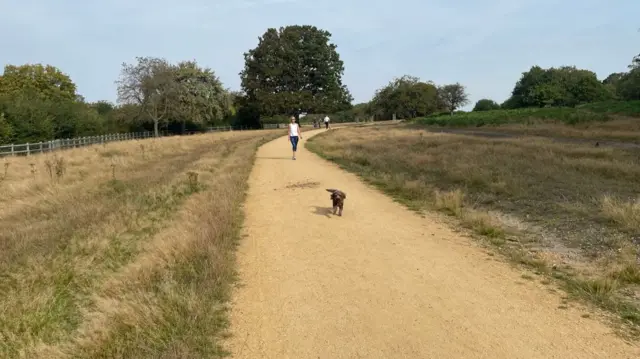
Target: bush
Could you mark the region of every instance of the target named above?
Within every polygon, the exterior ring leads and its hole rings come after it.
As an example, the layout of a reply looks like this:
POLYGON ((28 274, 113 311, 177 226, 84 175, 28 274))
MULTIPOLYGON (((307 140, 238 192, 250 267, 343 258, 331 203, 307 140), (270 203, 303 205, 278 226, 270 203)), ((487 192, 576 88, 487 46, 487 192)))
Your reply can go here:
POLYGON ((523 108, 525 109, 507 110, 482 111, 463 113, 456 113, 453 115, 439 115, 418 119, 414 122, 418 124, 429 125, 457 127, 474 126, 478 127, 486 125, 499 125, 511 123, 521 123, 533 120, 544 120, 559 121, 568 124, 575 124, 583 122, 600 121, 606 121, 612 119, 607 113, 599 113, 573 108, 523 108))
POLYGON ((500 105, 495 102, 495 101, 488 99, 482 99, 478 101, 477 101, 473 109, 474 113, 476 111, 485 111, 496 110, 500 109, 500 105))
POLYGON ((629 116, 634 117, 640 117, 640 101, 605 101, 599 102, 591 103, 579 106, 578 108, 584 110, 600 113, 604 113, 617 114, 629 116))

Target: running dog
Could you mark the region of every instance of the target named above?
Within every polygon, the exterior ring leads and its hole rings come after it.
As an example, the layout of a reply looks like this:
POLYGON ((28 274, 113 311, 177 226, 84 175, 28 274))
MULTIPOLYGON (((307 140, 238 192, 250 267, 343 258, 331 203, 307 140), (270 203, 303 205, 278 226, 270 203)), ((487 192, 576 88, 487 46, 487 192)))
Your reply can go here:
POLYGON ((331 201, 332 199, 333 211, 334 216, 338 210, 338 216, 342 216, 344 201, 346 198, 346 193, 336 189, 326 189, 327 191, 331 193, 330 197, 331 201))

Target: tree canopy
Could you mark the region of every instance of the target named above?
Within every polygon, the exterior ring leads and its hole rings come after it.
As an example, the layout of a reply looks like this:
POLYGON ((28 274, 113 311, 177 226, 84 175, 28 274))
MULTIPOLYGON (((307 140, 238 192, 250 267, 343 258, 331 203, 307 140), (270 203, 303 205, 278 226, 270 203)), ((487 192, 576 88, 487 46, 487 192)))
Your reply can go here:
POLYGON ((296 114, 300 112, 321 113, 330 113, 347 109, 351 107, 352 98, 347 88, 342 82, 344 65, 337 51, 337 46, 330 42, 331 33, 313 26, 306 26, 293 25, 278 29, 270 28, 260 37, 258 45, 244 54, 245 62, 244 70, 240 73, 242 89, 247 97, 246 101, 254 104, 252 112, 264 116, 270 116, 288 114, 296 114))
POLYGON ((421 82, 419 78, 407 75, 391 80, 385 87, 377 90, 370 104, 370 112, 374 115, 376 119, 391 119, 394 113, 399 118, 412 118, 426 116, 435 112, 439 109, 438 92, 437 88, 432 82, 421 82))
POLYGON ((118 88, 118 100, 120 104, 136 105, 153 123, 155 136, 159 136, 159 126, 173 120, 178 120, 185 126, 187 120, 200 124, 213 122, 223 118, 227 106, 225 92, 220 81, 211 69, 199 67, 195 61, 186 61, 173 65, 163 58, 138 57, 135 64, 123 64, 120 78, 117 82, 118 88))
POLYGON ((467 105, 469 102, 468 95, 464 86, 459 83, 452 84, 441 86, 438 90, 439 98, 441 102, 443 107, 445 108, 452 114, 458 109, 463 106, 467 105))
POLYGON ((6 65, 3 74, 0 78, 0 94, 9 95, 17 95, 28 92, 34 95, 42 97, 49 100, 76 100, 77 96, 76 90, 76 86, 68 75, 64 73, 54 66, 38 64, 26 64, 20 66, 6 65))
POLYGON ((494 101, 489 99, 482 99, 477 101, 472 111, 487 111, 500 109, 500 105, 494 101))
POLYGON ((575 66, 566 66, 555 68, 544 69, 538 66, 534 66, 528 71, 523 73, 521 77, 514 87, 510 101, 510 107, 535 107, 564 106, 573 107, 580 104, 610 99, 612 95, 598 78, 593 71, 575 68, 575 66))
MULTIPOLYGON (((352 105, 352 96, 342 80, 345 66, 328 31, 308 24, 267 29, 258 39, 258 45, 244 54, 244 68, 240 74, 241 92, 225 88, 213 69, 201 66, 194 60, 172 62, 156 57, 137 57, 131 64, 123 63, 117 83, 117 104, 106 101, 87 102, 77 91, 76 85, 68 74, 51 64, 6 65, 0 79, 0 143, 23 143, 108 133, 153 130, 159 136, 160 130, 175 133, 204 130, 209 126, 228 125, 258 128, 265 123, 287 121, 290 115, 309 114, 307 118, 316 118, 329 114, 334 122, 390 119, 394 117, 408 119, 447 112, 453 114, 469 103, 469 93, 461 83, 437 84, 409 75, 394 78, 376 91, 372 100, 352 105)), ((593 71, 569 66, 545 68, 533 66, 522 74, 514 85, 509 98, 501 104, 487 98, 476 101, 473 111, 535 107, 570 107, 612 99, 623 101, 640 100, 640 54, 632 57, 627 71, 610 73, 601 82, 593 71)))

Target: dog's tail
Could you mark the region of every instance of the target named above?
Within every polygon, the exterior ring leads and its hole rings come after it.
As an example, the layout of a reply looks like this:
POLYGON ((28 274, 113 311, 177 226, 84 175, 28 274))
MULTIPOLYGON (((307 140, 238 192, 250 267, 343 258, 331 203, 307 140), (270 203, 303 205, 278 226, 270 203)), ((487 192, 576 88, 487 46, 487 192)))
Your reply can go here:
POLYGON ((327 191, 332 193, 333 194, 337 192, 343 199, 346 199, 346 193, 343 192, 343 191, 335 189, 326 189, 327 191))

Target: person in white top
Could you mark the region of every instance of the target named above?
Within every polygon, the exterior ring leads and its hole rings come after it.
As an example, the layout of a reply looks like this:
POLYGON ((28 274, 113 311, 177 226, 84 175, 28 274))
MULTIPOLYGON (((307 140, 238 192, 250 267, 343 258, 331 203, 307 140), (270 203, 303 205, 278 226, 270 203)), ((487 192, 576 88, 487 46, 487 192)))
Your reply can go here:
POLYGON ((329 127, 330 118, 326 115, 324 118, 325 128, 328 129, 329 127))
POLYGON ((291 123, 290 123, 288 128, 289 132, 289 140, 291 143, 293 152, 293 156, 292 159, 296 161, 296 155, 298 140, 303 138, 302 137, 301 132, 302 132, 299 125, 296 121, 294 116, 292 116, 291 119, 291 123))

